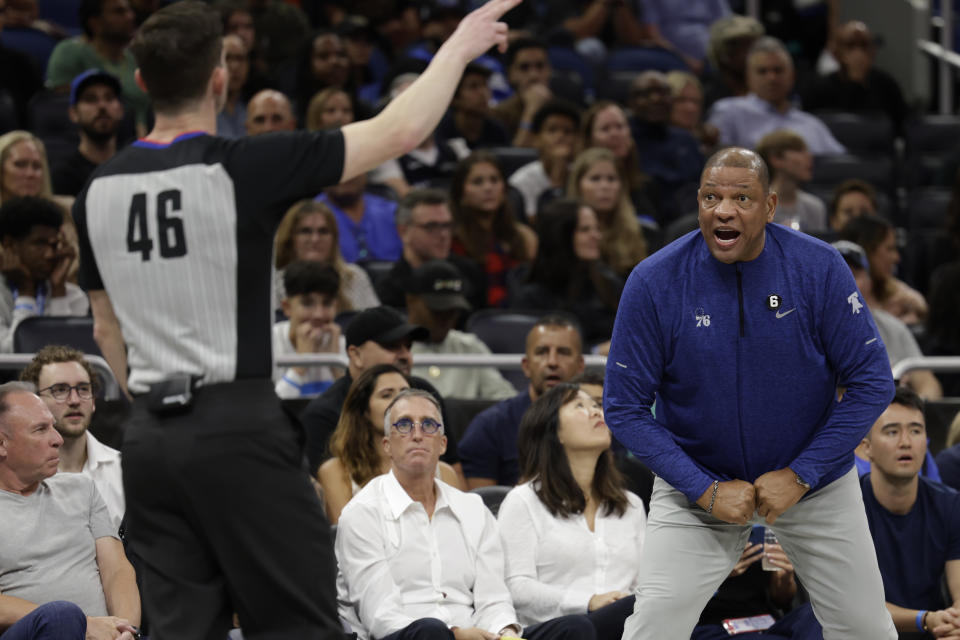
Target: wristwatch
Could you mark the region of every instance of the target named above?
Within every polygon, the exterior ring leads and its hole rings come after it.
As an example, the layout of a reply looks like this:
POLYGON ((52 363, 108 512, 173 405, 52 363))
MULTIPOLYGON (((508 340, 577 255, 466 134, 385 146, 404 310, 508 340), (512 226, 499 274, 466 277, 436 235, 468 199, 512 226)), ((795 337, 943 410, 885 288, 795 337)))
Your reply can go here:
POLYGON ((811 489, 811 485, 802 479, 800 475, 795 472, 795 477, 796 483, 804 488, 804 489, 809 490, 811 489))

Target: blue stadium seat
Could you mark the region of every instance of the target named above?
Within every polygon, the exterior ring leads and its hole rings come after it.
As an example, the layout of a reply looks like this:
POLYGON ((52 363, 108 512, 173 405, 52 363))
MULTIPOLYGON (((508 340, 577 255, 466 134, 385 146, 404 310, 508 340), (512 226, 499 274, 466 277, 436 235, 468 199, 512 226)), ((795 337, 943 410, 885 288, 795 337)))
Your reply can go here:
POLYGON ((395 263, 392 261, 368 261, 359 264, 366 272, 375 288, 390 272, 393 268, 395 263))
POLYGON ((509 309, 482 309, 472 313, 466 323, 466 330, 477 335, 490 349, 494 353, 525 353, 526 336, 544 312, 534 310, 528 311, 509 309))
POLYGON ((79 8, 81 4, 81 0, 38 0, 39 18, 58 24, 73 32, 81 32, 82 26, 79 22, 79 8))
POLYGON ((879 191, 892 193, 896 184, 895 164, 893 158, 888 156, 859 156, 846 154, 819 156, 815 157, 812 182, 819 184, 835 185, 847 179, 856 178, 869 182, 879 191))
POLYGON ((608 71, 630 71, 637 72, 647 70, 658 70, 664 72, 675 70, 689 70, 683 60, 674 53, 658 47, 625 47, 612 50, 608 55, 605 66, 608 71))
POLYGON ((509 178, 516 170, 523 166, 539 159, 539 154, 537 150, 532 148, 507 146, 509 147, 495 147, 484 150, 495 155, 499 162, 505 178, 509 178))
POLYGON ((21 52, 30 56, 36 63, 39 74, 44 74, 51 54, 57 43, 56 39, 44 32, 31 28, 4 28, 0 37, 0 43, 7 47, 21 52))
POLYGON ((874 154, 885 155, 894 155, 894 130, 892 122, 883 113, 878 113, 866 115, 857 113, 826 111, 814 113, 822 121, 826 124, 837 140, 843 144, 851 154, 865 156, 874 154))
POLYGON ((955 155, 960 146, 960 117, 944 115, 926 115, 907 123, 905 130, 905 152, 906 182, 908 187, 931 185, 945 158, 955 155))
POLYGON ((942 229, 947 219, 949 205, 952 198, 952 190, 944 187, 923 187, 911 190, 907 199, 907 222, 910 230, 923 229, 942 229))
POLYGON ((548 57, 555 72, 561 72, 566 75, 576 76, 579 80, 588 99, 593 96, 596 88, 596 74, 588 62, 572 48, 554 46, 548 48, 548 57))
MULTIPOLYGON (((526 346, 526 336, 544 312, 540 311, 526 311, 510 309, 482 309, 472 313, 466 323, 466 331, 476 334, 490 349, 494 353, 524 353, 526 346)), ((500 369, 501 374, 519 390, 526 387, 528 381, 520 369, 500 369)))
POLYGON ((16 353, 34 353, 45 346, 52 344, 67 345, 80 350, 89 355, 103 356, 93 337, 93 319, 89 317, 59 316, 36 316, 27 318, 18 324, 14 332, 13 348, 16 353))

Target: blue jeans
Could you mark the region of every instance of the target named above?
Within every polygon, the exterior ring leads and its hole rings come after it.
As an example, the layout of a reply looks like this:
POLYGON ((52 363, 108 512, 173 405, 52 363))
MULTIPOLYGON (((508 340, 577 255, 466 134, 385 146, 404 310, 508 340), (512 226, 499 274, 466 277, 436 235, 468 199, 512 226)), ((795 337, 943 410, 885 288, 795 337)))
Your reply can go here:
POLYGON ((86 617, 81 609, 75 604, 64 601, 55 601, 41 605, 21 619, 0 635, 0 640, 84 640, 86 633, 86 617))

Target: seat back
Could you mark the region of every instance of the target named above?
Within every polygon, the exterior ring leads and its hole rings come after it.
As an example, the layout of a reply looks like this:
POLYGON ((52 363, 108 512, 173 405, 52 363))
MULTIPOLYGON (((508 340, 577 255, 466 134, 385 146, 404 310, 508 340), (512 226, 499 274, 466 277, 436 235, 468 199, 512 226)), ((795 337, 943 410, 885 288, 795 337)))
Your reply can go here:
POLYGON ((500 506, 512 487, 499 485, 472 488, 469 492, 479 494, 484 503, 496 518, 498 513, 500 506))
POLYGON ((53 50, 57 43, 56 39, 50 35, 39 30, 27 27, 28 28, 5 28, 0 39, 4 46, 21 52, 30 56, 36 64, 41 73, 46 69, 48 61, 53 50))
POLYGON ((895 165, 893 158, 888 156, 859 156, 847 154, 815 156, 812 182, 820 184, 837 184, 847 179, 856 178, 869 182, 878 190, 889 194, 893 192, 896 184, 895 165))
POLYGON ((528 311, 508 309, 482 309, 471 314, 466 323, 466 330, 477 335, 494 353, 524 353, 526 345, 526 336, 536 323, 542 313, 537 311, 528 311))
POLYGON ((33 353, 50 344, 66 345, 78 349, 88 355, 103 356, 93 336, 93 319, 89 317, 57 316, 34 316, 23 320, 17 326, 14 332, 13 346, 16 353, 33 353))
POLYGON ((867 115, 847 112, 818 112, 814 114, 823 121, 833 134, 835 138, 845 146, 849 153, 862 156, 877 155, 894 155, 894 129, 891 120, 881 113, 867 115))
POLYGON ((375 289, 389 274, 395 265, 393 261, 382 260, 376 260, 372 261, 367 261, 360 264, 369 277, 375 289))
POLYGON ((539 159, 539 154, 536 149, 523 147, 495 147, 486 150, 495 155, 499 162, 505 178, 509 178, 516 170, 523 166, 539 159))
POLYGON ((907 123, 905 131, 905 154, 906 182, 908 187, 933 184, 936 176, 940 170, 944 159, 955 155, 960 145, 960 117, 943 115, 926 115, 907 123))
POLYGON ((474 417, 482 411, 497 403, 499 401, 486 399, 471 399, 447 397, 444 401, 446 413, 446 422, 444 426, 445 433, 452 438, 455 442, 459 442, 474 417))
MULTIPOLYGON (((543 313, 539 311, 528 311, 505 309, 483 309, 475 312, 467 319, 466 330, 475 334, 495 353, 525 353, 526 337, 543 313)), ((512 368, 510 369, 500 369, 500 373, 519 391, 527 387, 528 381, 521 369, 512 368)))

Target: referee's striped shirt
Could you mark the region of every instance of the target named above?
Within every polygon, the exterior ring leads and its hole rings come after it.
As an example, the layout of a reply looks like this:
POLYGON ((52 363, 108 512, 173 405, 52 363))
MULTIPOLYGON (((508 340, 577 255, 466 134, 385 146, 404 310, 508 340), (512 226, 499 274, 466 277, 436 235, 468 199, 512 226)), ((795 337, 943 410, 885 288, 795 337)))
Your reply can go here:
POLYGON ((271 260, 275 231, 287 208, 298 199, 312 197, 342 177, 345 145, 340 131, 316 133, 278 133, 232 140, 216 138, 201 132, 185 133, 167 145, 141 139, 101 166, 75 203, 73 212, 80 240, 80 284, 87 290, 105 290, 111 299, 127 345, 130 391, 145 392, 148 385, 176 372, 196 375, 206 384, 244 378, 271 378, 271 260))

